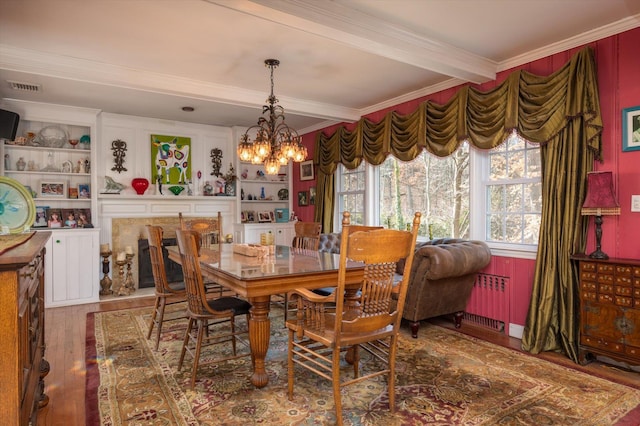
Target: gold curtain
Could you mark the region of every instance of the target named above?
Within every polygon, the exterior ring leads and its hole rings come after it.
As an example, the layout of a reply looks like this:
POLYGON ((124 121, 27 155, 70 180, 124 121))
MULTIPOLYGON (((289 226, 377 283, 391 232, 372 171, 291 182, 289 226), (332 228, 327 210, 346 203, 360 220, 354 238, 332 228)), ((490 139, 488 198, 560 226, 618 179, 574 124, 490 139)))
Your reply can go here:
MULTIPOLYGON (((584 250, 585 225, 579 213, 585 190, 586 173, 592 169, 594 158, 601 158, 601 122, 595 62, 592 48, 584 48, 559 70, 548 76, 538 76, 522 70, 511 73, 505 81, 489 91, 484 92, 469 86, 461 87, 444 106, 426 100, 413 112, 406 115, 390 112, 377 124, 363 117, 352 132, 341 127, 332 135, 317 134, 315 163, 318 171, 318 187, 331 184, 338 162, 349 168, 356 168, 363 160, 375 165, 381 164, 389 154, 406 161, 414 158, 424 149, 437 156, 444 157, 454 152, 464 140, 481 149, 494 148, 503 142, 515 128, 529 142, 542 144, 543 176, 543 198, 542 219, 533 294, 523 338, 523 348, 531 352, 560 349, 576 361, 577 345, 577 273, 569 259, 570 253, 584 250)), ((333 201, 334 186, 325 186, 316 206, 315 220, 323 223, 324 232, 332 231, 333 201)))

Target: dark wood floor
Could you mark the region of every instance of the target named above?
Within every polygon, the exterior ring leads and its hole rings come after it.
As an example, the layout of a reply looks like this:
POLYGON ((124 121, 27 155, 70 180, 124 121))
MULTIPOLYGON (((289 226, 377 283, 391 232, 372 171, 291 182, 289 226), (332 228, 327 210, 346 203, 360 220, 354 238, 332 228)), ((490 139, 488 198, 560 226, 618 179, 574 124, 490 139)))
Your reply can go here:
MULTIPOLYGON (((131 299, 123 299, 106 302, 48 309, 45 313, 46 341, 46 359, 50 362, 51 370, 45 380, 47 393, 50 398, 49 405, 40 411, 38 425, 84 426, 85 412, 85 353, 86 315, 90 312, 114 310, 153 305, 153 297, 131 299)), ((569 367, 581 370, 633 386, 640 387, 640 373, 631 372, 599 362, 593 362, 585 366, 576 365, 561 354, 548 353, 540 356, 561 363, 569 367)), ((520 351, 520 340, 508 337, 503 334, 481 327, 463 323, 462 332, 487 341, 520 351)), ((439 325, 453 329, 452 322, 444 318, 440 318, 431 321, 439 325)))

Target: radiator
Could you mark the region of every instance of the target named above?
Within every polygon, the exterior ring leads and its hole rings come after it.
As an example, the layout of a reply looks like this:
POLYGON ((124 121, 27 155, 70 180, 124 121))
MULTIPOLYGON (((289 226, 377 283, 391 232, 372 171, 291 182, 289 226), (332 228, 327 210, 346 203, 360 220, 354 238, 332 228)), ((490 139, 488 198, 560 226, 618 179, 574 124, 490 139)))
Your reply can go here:
POLYGON ((475 324, 493 329, 501 332, 505 332, 505 326, 509 324, 509 278, 490 274, 481 273, 477 275, 471 295, 464 316, 464 320, 475 324))

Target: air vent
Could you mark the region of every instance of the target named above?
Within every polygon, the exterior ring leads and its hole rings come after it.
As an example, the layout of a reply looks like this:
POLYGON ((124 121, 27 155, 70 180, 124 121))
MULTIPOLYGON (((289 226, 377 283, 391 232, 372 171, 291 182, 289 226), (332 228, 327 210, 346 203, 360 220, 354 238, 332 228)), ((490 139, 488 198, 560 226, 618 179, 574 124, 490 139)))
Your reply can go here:
POLYGON ((41 86, 37 84, 28 83, 13 81, 7 81, 12 89, 22 91, 35 93, 41 91, 41 86))

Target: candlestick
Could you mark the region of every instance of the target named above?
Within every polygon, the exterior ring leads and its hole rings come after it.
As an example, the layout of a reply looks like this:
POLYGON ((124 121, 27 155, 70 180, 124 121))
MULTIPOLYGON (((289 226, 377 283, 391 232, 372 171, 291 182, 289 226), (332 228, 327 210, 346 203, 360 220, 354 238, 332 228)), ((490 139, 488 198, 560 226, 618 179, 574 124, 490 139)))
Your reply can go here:
POLYGON ((110 251, 108 242, 107 244, 100 244, 100 253, 105 253, 110 251))
POLYGON ((125 252, 119 252, 116 259, 119 262, 125 262, 126 260, 126 256, 125 252))
POLYGON ((131 255, 133 254, 133 250, 131 246, 126 246, 125 249, 125 254, 127 255, 131 255))
POLYGON ((100 283, 101 288, 100 295, 108 295, 112 294, 112 290, 110 289, 112 282, 109 276, 109 258, 112 253, 108 248, 108 244, 101 245, 101 252, 103 267, 102 266, 103 277, 100 283), (107 246, 107 250, 102 250, 104 247, 102 246, 107 246))
POLYGON ((125 286, 129 294, 130 294, 135 291, 132 272, 132 260, 134 255, 131 252, 130 254, 126 254, 126 260, 127 268, 125 282, 124 288, 125 286))

